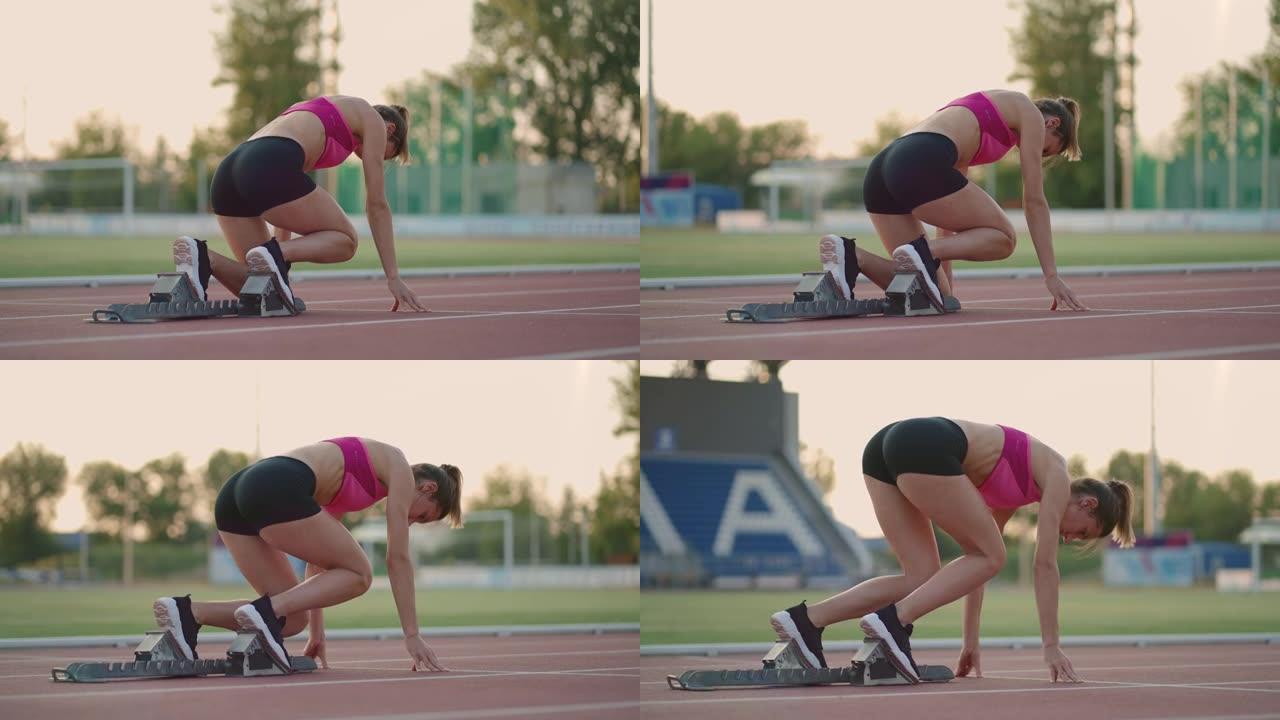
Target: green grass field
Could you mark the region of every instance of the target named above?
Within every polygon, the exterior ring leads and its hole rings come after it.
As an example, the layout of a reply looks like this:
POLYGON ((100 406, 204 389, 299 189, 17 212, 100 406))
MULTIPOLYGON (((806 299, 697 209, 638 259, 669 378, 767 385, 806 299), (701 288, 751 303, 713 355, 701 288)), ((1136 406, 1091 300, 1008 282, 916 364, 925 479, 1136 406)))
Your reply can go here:
MULTIPOLYGON (((1059 615, 1062 635, 1261 632, 1280 632, 1280 615, 1274 593, 1221 593, 1205 588, 1108 589, 1094 584, 1066 584, 1060 594, 1059 615)), ((835 593, 819 590, 781 592, 651 591, 641 592, 641 644, 698 643, 768 641, 773 638, 768 619, 771 614, 805 599, 813 602, 835 593)), ((1033 590, 999 585, 986 590, 980 632, 985 637, 1014 636, 1040 636, 1033 590)), ((962 633, 963 601, 943 607, 917 622, 914 638, 959 638, 962 633)), ((861 640, 862 635, 854 621, 828 627, 823 640, 861 640)))
MULTIPOLYGON (((193 599, 230 600, 257 597, 249 587, 215 586, 177 582, 139 585, 131 588, 103 587, 58 590, 15 588, 0 589, 0 638, 121 634, 139 634, 154 627, 151 604, 158 595, 191 592, 193 599)), ((636 622, 639 616, 640 593, 635 590, 468 590, 420 590, 417 595, 418 617, 423 628, 457 626, 492 625, 636 622)), ((360 597, 324 611, 326 628, 393 628, 399 625, 391 591, 374 589, 360 597)))
MULTIPOLYGON (((817 234, 727 235, 713 229, 657 230, 644 229, 641 234, 640 253, 643 278, 797 273, 817 268, 817 234)), ((1055 257, 1059 266, 1158 264, 1175 263, 1280 261, 1280 244, 1275 235, 1257 234, 1121 235, 1054 235, 1055 257)), ((955 268, 1039 267, 1030 236, 1020 236, 1016 252, 1006 260, 989 263, 958 262, 955 268)), ((860 246, 882 256, 888 255, 876 236, 866 235, 857 237, 860 246)))
MULTIPOLYGON (((171 237, 106 238, 102 237, 0 237, 0 278, 132 274, 148 274, 172 269, 171 237)), ((396 239, 397 260, 402 269, 502 265, 621 263, 639 262, 639 243, 637 239, 594 238, 546 239, 472 238, 425 238, 401 237, 396 239)), ((381 269, 372 238, 362 238, 357 254, 351 261, 334 266, 306 265, 305 270, 342 269, 381 269)), ((210 240, 210 248, 219 253, 231 255, 221 238, 210 240)))

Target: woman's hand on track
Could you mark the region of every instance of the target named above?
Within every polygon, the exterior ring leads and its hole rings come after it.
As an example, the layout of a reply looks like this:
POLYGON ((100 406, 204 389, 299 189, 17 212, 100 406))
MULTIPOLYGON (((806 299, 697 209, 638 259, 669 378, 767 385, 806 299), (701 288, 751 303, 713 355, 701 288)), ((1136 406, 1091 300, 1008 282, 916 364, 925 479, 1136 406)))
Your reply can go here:
POLYGON ((326 642, 323 633, 314 633, 310 635, 303 652, 304 656, 311 658, 316 660, 318 665, 321 669, 328 669, 326 654, 326 642))
POLYGON ((1045 647, 1044 656, 1045 662, 1049 666, 1051 681, 1056 683, 1060 681, 1077 683, 1082 682, 1076 675, 1069 660, 1059 647, 1045 647))
POLYGON ((1086 306, 1078 300, 1063 280, 1056 275, 1046 280, 1046 285, 1053 298, 1050 310, 1057 310, 1061 304, 1065 309, 1078 311, 1089 310, 1086 306))
POLYGON ((961 654, 957 662, 957 668, 955 674, 958 677, 968 677, 971 671, 974 678, 983 678, 980 666, 980 653, 978 648, 966 648, 962 649, 961 654))
POLYGON ((411 670, 416 671, 420 668, 429 672, 448 671, 439 662, 435 654, 420 635, 414 635, 405 639, 405 646, 414 661, 411 670))
POLYGON ((388 281, 388 286, 395 300, 392 309, 393 312, 398 310, 402 303, 406 305, 407 309, 417 312, 427 312, 429 311, 418 299, 415 293, 399 278, 396 278, 388 281))

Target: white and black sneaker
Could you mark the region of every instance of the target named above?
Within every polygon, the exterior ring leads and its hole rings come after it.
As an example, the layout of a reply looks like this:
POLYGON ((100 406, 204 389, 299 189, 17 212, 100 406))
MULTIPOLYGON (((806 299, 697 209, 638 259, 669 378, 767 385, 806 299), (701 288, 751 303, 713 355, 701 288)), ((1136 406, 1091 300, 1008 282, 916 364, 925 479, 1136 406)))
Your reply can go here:
POLYGON ((827 668, 822 645, 822 635, 824 628, 817 628, 809 619, 806 604, 802 601, 800 604, 773 614, 770 619, 772 626, 780 640, 794 640, 808 662, 815 668, 827 668))
POLYGON ((205 241, 188 236, 181 236, 173 242, 173 260, 176 272, 187 273, 201 301, 207 301, 209 280, 211 273, 211 266, 205 241))
POLYGON ((295 301, 289 284, 288 275, 291 264, 284 259, 277 240, 273 237, 268 243, 250 250, 246 253, 246 262, 251 273, 269 272, 275 275, 277 280, 290 304, 295 301))
POLYGON ((153 604, 153 611, 157 626, 163 630, 169 631, 187 660, 199 659, 196 651, 197 637, 201 625, 195 621, 191 608, 190 595, 166 597, 158 598, 153 604))
POLYGON ((941 312, 945 309, 943 297, 936 281, 939 263, 931 254, 925 236, 921 235, 910 243, 902 245, 894 249, 893 256, 896 262, 895 274, 912 273, 921 278, 931 304, 941 312))
POLYGON ((859 625, 868 638, 874 638, 882 641, 889 650, 888 658, 893 666, 914 684, 920 682, 919 672, 911 653, 910 636, 913 630, 913 625, 902 626, 897 614, 896 605, 889 605, 875 612, 864 615, 859 621, 859 625))
POLYGON ((276 617, 269 597, 264 595, 251 603, 239 607, 234 611, 234 615, 242 631, 250 632, 258 631, 265 640, 266 650, 281 668, 291 668, 291 660, 284 646, 282 631, 284 618, 276 617))
POLYGON ((850 257, 853 253, 852 239, 845 238, 835 235, 825 235, 820 238, 819 247, 819 258, 822 270, 831 274, 844 299, 849 300, 853 299, 853 287, 856 280, 857 270, 856 259, 850 257), (853 275, 847 274, 848 262, 853 259, 853 275))

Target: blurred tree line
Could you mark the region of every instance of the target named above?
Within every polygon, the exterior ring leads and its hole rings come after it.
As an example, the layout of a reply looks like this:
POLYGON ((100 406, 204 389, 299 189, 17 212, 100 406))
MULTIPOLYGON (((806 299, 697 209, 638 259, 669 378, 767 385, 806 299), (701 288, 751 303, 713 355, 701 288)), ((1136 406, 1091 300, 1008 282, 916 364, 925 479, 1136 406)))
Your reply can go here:
MULTIPOLYGON (((1051 161, 1044 178, 1045 192, 1053 207, 1104 208, 1104 73, 1110 68, 1116 77, 1132 58, 1112 50, 1120 34, 1138 31, 1135 23, 1123 27, 1117 20, 1121 0, 1024 0, 1021 25, 1010 31, 1010 46, 1017 65, 1006 81, 1028 81, 1030 98, 1073 97, 1082 107, 1079 141, 1084 156, 1080 162, 1051 161)), ((693 170, 699 181, 730 186, 742 192, 747 207, 761 207, 760 189, 750 187, 749 175, 775 161, 811 158, 813 142, 802 119, 745 129, 734 114, 722 111, 699 120, 659 102, 659 157, 661 168, 693 170)), ((1280 0, 1269 0, 1270 34, 1265 51, 1238 65, 1226 63, 1181 83, 1185 106, 1176 124, 1176 147, 1185 155, 1195 144, 1195 86, 1203 84, 1206 157, 1224 157, 1230 76, 1235 75, 1240 105, 1239 146, 1242 158, 1255 157, 1259 151, 1261 80, 1268 76, 1274 94, 1280 86, 1280 0)), ((975 169, 969 178, 986 187, 989 173, 995 173, 996 200, 1004 207, 1021 207, 1022 183, 1017 151, 996 164, 975 169)), ((851 147, 853 157, 870 158, 921 120, 893 112, 878 120, 873 136, 851 147)), ((826 207, 862 207, 862 172, 849 172, 847 182, 823 199, 826 207)), ((1117 80, 1112 93, 1115 126, 1125 126, 1136 108, 1117 80)), ((1120 199, 1120 154, 1128 151, 1118 145, 1114 198, 1120 199)), ((1280 123, 1271 123, 1271 148, 1280 148, 1280 123)), ((973 90, 999 85, 998 77, 978 82, 973 90)), ((938 106, 950 98, 938 98, 938 106)))
MULTIPOLYGON (((638 211, 639 91, 637 73, 639 54, 639 5, 632 0, 474 0, 471 55, 441 77, 456 88, 468 83, 500 88, 500 101, 476 107, 476 164, 486 163, 484 133, 497 129, 515 132, 516 154, 522 161, 581 161, 594 165, 602 190, 599 205, 604 212, 638 211)), ((225 28, 215 37, 220 70, 211 85, 234 87, 233 101, 219 122, 197 129, 186 150, 174 149, 161 137, 150 151, 140 148, 129 129, 96 111, 79 120, 71 137, 55 147, 54 159, 126 157, 137 166, 136 204, 147 211, 194 212, 197 208, 199 166, 204 163, 207 183, 221 158, 292 103, 327 92, 325 79, 342 69, 333 57, 323 57, 319 48, 341 42, 341 31, 325 29, 322 5, 314 0, 228 0, 218 8, 227 17, 225 28)), ((423 76, 401 80, 389 76, 387 98, 367 98, 371 103, 398 102, 410 107, 410 129, 430 127, 431 115, 403 101, 409 96, 423 96, 433 77, 423 76)), ((14 152, 9 125, 0 121, 0 161, 14 152)))
MULTIPOLYGON (((613 430, 615 436, 636 439, 635 448, 612 469, 601 471, 595 496, 581 499, 567 486, 558 503, 545 496, 545 481, 518 467, 500 466, 483 475, 481 493, 464 498, 463 523, 469 510, 508 509, 514 512, 516 563, 528 563, 534 542, 544 563, 578 562, 579 528, 585 520, 592 563, 637 563, 639 551, 639 361, 619 362, 622 372, 612 380, 619 419, 613 430)), ((73 481, 80 486, 93 545, 121 543, 132 503, 132 522, 128 524, 136 541, 155 545, 200 547, 200 557, 213 536, 212 506, 218 490, 232 474, 256 460, 244 452, 220 448, 210 456, 203 467, 192 469, 179 453, 155 459, 134 470, 106 460, 85 463, 73 481)), ((50 528, 57 503, 71 488, 66 461, 56 453, 38 444, 20 443, 0 459, 0 568, 29 565, 63 551, 50 528)), ((501 535, 484 534, 465 556, 470 562, 499 563, 502 557, 501 535)), ((380 504, 366 511, 344 515, 343 523, 351 528, 368 518, 381 518, 386 509, 380 504)), ((448 531, 450 535, 466 533, 465 529, 448 531)))
POLYGON ((811 157, 814 141, 804 120, 779 121, 757 126, 745 126, 734 112, 719 112, 700 119, 660 101, 658 105, 659 141, 659 166, 665 170, 693 170, 697 182, 723 185, 737 190, 742 194, 745 208, 761 207, 760 189, 750 186, 751 175, 777 161, 811 157))

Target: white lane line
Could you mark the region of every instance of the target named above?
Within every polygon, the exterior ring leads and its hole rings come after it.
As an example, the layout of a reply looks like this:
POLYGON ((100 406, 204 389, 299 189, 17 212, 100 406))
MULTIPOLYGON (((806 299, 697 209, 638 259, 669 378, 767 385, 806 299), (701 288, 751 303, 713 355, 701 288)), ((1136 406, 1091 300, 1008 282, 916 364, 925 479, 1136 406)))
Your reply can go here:
POLYGON ((21 316, 0 316, 0 321, 23 320, 38 320, 64 318, 89 318, 88 314, 81 312, 80 313, 49 315, 21 316))
POLYGON ((1144 353, 1106 356, 1098 358, 1111 360, 1122 359, 1175 359, 1204 358, 1221 359, 1226 355, 1234 355, 1275 350, 1280 350, 1280 343, 1211 347, 1196 349, 1175 350, 1144 353))
POLYGON ((627 358, 638 358, 641 349, 639 345, 613 348, 593 349, 586 349, 578 351, 531 356, 522 356, 511 359, 534 360, 590 359, 595 358, 620 357, 627 358))
POLYGON ((1043 683, 1046 687, 1028 688, 958 690, 926 689, 915 692, 873 692, 869 689, 844 693, 807 696, 795 695, 766 696, 752 692, 750 698, 738 697, 655 700, 641 700, 642 706, 678 706, 739 703, 744 702, 783 702, 790 703, 862 700, 866 702, 896 699, 919 699, 927 697, 969 695, 1004 695, 1026 693, 1047 693, 1103 691, 1138 688, 1185 689, 1199 691, 1249 691, 1242 688, 1224 688, 1201 685, 1173 685, 1142 683, 1101 683, 1092 681, 1080 684, 1052 684, 1042 677, 1038 682, 1043 683))
MULTIPOLYGON (((1247 315, 1274 316, 1280 314, 1280 306, 1261 306, 1257 309, 1245 308, 1226 310, 1215 310, 1225 315, 1247 315), (1274 308, 1267 311, 1267 307, 1274 308)), ((725 312, 669 316, 642 316, 642 321, 681 320, 694 319, 725 318, 725 312)), ((1042 307, 986 307, 981 309, 986 313, 1044 313, 1049 311, 1042 307)), ((1095 313, 1111 313, 1146 312, 1133 308, 1102 308, 1094 307, 1089 311, 1095 313)), ((1174 312, 1206 312, 1199 309, 1190 308, 1174 312)), ((1042 316, 1047 320, 1057 317, 1057 314, 1042 316)), ((832 318, 836 320, 848 319, 850 318, 832 318)), ((971 307, 977 303, 969 303, 971 307)), ((867 317, 881 317, 873 315, 867 317)))
POLYGON ((687 343, 710 343, 743 340, 761 341, 797 337, 862 334, 884 332, 919 331, 1018 324, 1080 321, 1134 317, 1153 317, 1157 316, 1203 314, 1235 310, 1255 310, 1259 307, 1273 307, 1280 308, 1280 304, 1261 306, 1243 306, 1196 309, 1135 311, 1106 314, 1092 313, 1067 313, 1050 317, 962 322, 958 321, 940 323, 858 327, 837 329, 706 336, 676 337, 642 340, 642 345, 667 345, 687 343))
POLYGON ((533 315, 554 316, 558 314, 613 309, 620 306, 593 306, 589 307, 550 308, 525 311, 502 311, 456 316, 441 316, 428 313, 401 318, 307 324, 278 325, 273 322, 261 327, 179 332, 155 333, 74 338, 61 338, 0 342, 0 348, 65 345, 110 342, 161 340, 173 338, 227 335, 268 332, 279 333, 292 331, 422 322, 440 322, 452 320, 533 315))
MULTIPOLYGON (((414 673, 406 670, 403 677, 321 680, 324 670, 300 674, 283 681, 274 678, 261 682, 234 682, 235 690, 264 689, 279 689, 285 687, 340 685, 345 686, 413 682, 435 682, 484 678, 495 680, 535 677, 591 677, 585 674, 591 669, 571 668, 570 669, 529 672, 504 670, 496 671, 459 671, 440 673, 414 673)), ((21 694, 0 694, 0 708, 5 702, 19 700, 104 698, 175 693, 225 693, 230 686, 225 683, 200 683, 180 688, 162 683, 166 687, 130 688, 117 686, 107 689, 104 684, 84 684, 75 692, 52 692, 21 694)), ((634 669, 630 668, 603 668, 607 670, 634 669)))
POLYGON ((515 708, 503 708, 464 710, 453 710, 425 713, 416 713, 405 715, 379 715, 356 718, 348 715, 335 717, 347 720, 479 720, 486 718, 522 717, 539 715, 593 712, 597 718, 605 711, 621 710, 640 707, 638 701, 615 702, 584 703, 568 705, 526 706, 515 708))

